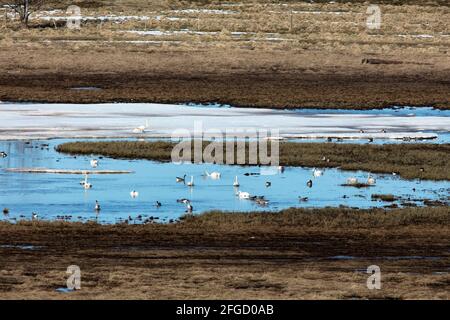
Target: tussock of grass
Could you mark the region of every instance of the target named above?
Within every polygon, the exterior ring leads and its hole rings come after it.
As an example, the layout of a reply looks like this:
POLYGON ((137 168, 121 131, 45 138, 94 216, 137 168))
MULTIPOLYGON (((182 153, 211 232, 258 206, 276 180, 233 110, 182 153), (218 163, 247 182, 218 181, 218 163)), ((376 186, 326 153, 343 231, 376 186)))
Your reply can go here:
MULTIPOLYGON (((280 143, 280 164, 288 166, 329 167, 339 167, 346 170, 363 170, 378 173, 385 173, 390 174, 395 172, 404 178, 411 179, 415 178, 441 180, 450 180, 450 144, 406 144, 384 145, 367 145, 320 143, 280 143), (330 159, 330 162, 322 161, 323 157, 330 159)), ((168 142, 130 142, 114 141, 112 142, 76 142, 66 143, 58 146, 57 150, 64 153, 89 155, 93 154, 119 158, 136 159, 144 159, 162 161, 170 161, 172 148, 176 144, 168 142)), ((203 143, 205 147, 209 143, 203 143)))

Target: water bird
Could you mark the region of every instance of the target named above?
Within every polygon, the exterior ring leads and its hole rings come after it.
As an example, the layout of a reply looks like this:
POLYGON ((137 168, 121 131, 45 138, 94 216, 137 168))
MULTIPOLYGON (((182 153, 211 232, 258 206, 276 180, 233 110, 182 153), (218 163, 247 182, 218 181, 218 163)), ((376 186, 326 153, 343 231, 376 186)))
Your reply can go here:
POLYGON ((308 180, 307 182, 307 186, 310 188, 311 188, 313 184, 312 180, 308 180))
POLYGON ((351 177, 347 179, 347 184, 349 185, 353 185, 358 184, 358 179, 354 177, 351 177))
POLYGON ((0 151, 0 157, 3 157, 4 158, 8 156, 7 153, 2 151, 1 153, 0 151))
POLYGON ((221 175, 219 172, 216 172, 208 173, 208 171, 205 171, 206 176, 207 176, 213 179, 220 179, 221 175))
POLYGON ((38 214, 34 212, 32 214, 32 220, 37 220, 38 218, 38 214))
POLYGON ((149 126, 148 124, 148 120, 146 120, 146 124, 144 125, 139 126, 133 129, 133 133, 144 133, 149 126))
POLYGON ((193 211, 193 207, 189 202, 186 207, 186 211, 184 212, 188 213, 192 213, 193 211))
POLYGON ((263 199, 259 199, 259 198, 255 200, 255 203, 261 206, 267 206, 269 204, 269 200, 263 199))
POLYGON ((160 207, 162 206, 161 202, 157 201, 156 200, 155 206, 159 208, 160 207))
POLYGON ((269 181, 265 182, 265 186, 268 187, 272 186, 271 185, 271 183, 272 182, 269 181))
POLYGON ((239 191, 238 190, 237 195, 240 199, 250 199, 250 194, 248 192, 239 191))
POLYGON ((100 212, 101 210, 101 208, 99 202, 96 200, 95 208, 93 209, 97 212, 100 212))
POLYGON ((308 201, 309 200, 308 197, 302 197, 300 196, 298 197, 299 201, 304 202, 308 201))
POLYGON ((92 184, 88 182, 88 176, 89 175, 85 174, 85 180, 80 183, 84 188, 84 189, 88 190, 86 189, 90 189, 92 188, 92 184))
POLYGON ((139 192, 138 192, 134 190, 130 192, 130 196, 133 198, 137 198, 139 196, 139 192))
POLYGON ((282 174, 285 170, 285 167, 283 166, 278 166, 278 172, 279 170, 282 174))
POLYGON ((371 137, 369 139, 368 137, 368 142, 371 143, 375 140, 371 137))
POLYGON ((9 209, 8 208, 4 208, 3 210, 3 214, 6 215, 10 214, 9 213, 9 209))
POLYGON ((238 181, 238 177, 236 175, 233 183, 234 188, 235 187, 239 187, 240 185, 238 181))
POLYGON ((360 128, 359 133, 365 133, 365 132, 362 128, 361 130, 360 128))
POLYGON ((96 159, 92 159, 90 162, 90 164, 92 168, 96 168, 98 165, 98 160, 96 159))
POLYGON ((185 182, 186 174, 184 174, 183 177, 176 177, 176 182, 183 182, 184 183, 185 182))
POLYGON ((327 142, 332 142, 332 138, 331 137, 327 137, 327 142))
POLYGON ((323 175, 323 171, 319 170, 315 168, 311 171, 313 171, 313 176, 315 177, 319 177, 323 175))
POLYGON ((195 177, 191 176, 191 180, 187 183, 187 186, 192 187, 194 186, 194 178, 195 177))
POLYGON ((386 133, 387 131, 384 129, 381 130, 382 133, 386 133))
POLYGON ((376 183, 376 179, 374 177, 373 178, 369 172, 369 174, 367 180, 367 184, 371 185, 375 185, 376 183))
POLYGON ((190 203, 190 200, 185 198, 180 198, 182 199, 177 199, 177 202, 180 203, 184 203, 185 204, 190 203))

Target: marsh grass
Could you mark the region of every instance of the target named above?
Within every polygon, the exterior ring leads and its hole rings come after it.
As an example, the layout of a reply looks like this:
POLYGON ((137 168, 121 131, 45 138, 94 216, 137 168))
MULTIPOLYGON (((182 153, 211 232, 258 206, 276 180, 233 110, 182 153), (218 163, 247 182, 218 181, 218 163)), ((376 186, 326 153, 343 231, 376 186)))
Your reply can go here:
MULTIPOLYGON (((362 170, 377 173, 391 174, 395 172, 404 178, 411 179, 415 178, 437 180, 450 180, 450 144, 402 144, 368 145, 325 143, 297 143, 281 142, 280 147, 280 164, 287 166, 299 166, 329 168, 337 167, 346 170, 362 170), (325 157, 329 162, 321 160, 325 157)), ((171 152, 176 143, 166 142, 155 142, 114 141, 110 142, 72 142, 59 145, 56 151, 70 154, 101 155, 116 158, 156 160, 166 162, 171 160, 171 152)), ((203 150, 209 143, 203 142, 203 150)), ((246 160, 248 164, 248 146, 246 160)), ((267 147, 270 151, 270 142, 267 147)))

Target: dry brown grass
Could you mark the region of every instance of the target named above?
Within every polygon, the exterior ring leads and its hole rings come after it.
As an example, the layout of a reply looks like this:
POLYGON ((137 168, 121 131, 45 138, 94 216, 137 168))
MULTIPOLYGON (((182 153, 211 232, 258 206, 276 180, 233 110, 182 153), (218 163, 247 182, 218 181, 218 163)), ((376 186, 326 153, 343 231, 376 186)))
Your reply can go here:
POLYGON ((409 299, 449 299, 449 277, 448 273, 449 215, 448 208, 411 208, 391 211, 375 210, 362 211, 335 209, 308 210, 302 209, 286 210, 277 214, 271 213, 210 213, 169 225, 105 225, 59 222, 20 222, 16 224, 0 223, 1 244, 16 245, 30 244, 36 246, 35 250, 26 250, 15 247, 0 247, 0 298, 7 299, 273 299, 341 299, 362 298, 409 299), (67 267, 73 264, 79 265, 82 273, 82 290, 68 294, 57 293, 55 289, 65 286, 67 267), (366 268, 373 264, 379 265, 382 273, 382 290, 368 290, 366 268), (336 256, 350 256, 355 258, 340 260, 336 256))

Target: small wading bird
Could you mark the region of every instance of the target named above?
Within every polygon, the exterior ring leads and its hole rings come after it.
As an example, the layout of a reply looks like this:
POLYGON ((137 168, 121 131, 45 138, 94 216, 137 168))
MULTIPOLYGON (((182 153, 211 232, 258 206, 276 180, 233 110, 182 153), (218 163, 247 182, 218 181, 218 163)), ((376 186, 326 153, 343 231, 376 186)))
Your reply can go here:
POLYGON ((195 177, 191 176, 191 180, 187 183, 187 186, 192 187, 194 186, 194 178, 195 177))
POLYGON ((184 174, 183 177, 176 177, 176 182, 180 182, 178 183, 183 182, 184 183, 185 182, 186 174, 184 174))
POLYGON ((139 196, 139 192, 138 192, 134 190, 130 192, 130 196, 133 198, 137 198, 139 196))
POLYGON ((90 164, 92 168, 96 168, 98 165, 98 160, 96 159, 94 159, 90 161, 90 164))
POLYGON ((95 208, 94 209, 97 213, 101 211, 101 208, 99 202, 96 200, 95 208))
POLYGON ((234 188, 235 187, 239 187, 240 185, 238 181, 238 177, 236 175, 233 183, 234 188))
POLYGON ((6 153, 2 151, 1 153, 0 151, 0 157, 3 157, 4 158, 8 156, 7 153, 6 153))

